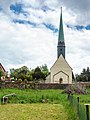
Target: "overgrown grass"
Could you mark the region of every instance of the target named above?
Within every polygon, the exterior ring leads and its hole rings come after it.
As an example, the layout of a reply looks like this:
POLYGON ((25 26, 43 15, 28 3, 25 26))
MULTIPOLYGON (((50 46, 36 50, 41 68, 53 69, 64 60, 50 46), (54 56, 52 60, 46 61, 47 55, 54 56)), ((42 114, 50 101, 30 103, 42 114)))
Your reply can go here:
POLYGON ((49 103, 61 103, 62 101, 62 103, 66 101, 64 100, 68 97, 67 96, 66 94, 62 94, 62 90, 31 90, 27 89, 25 90, 11 89, 1 89, 0 92, 0 98, 2 98, 2 96, 13 93, 17 94, 16 95, 16 97, 9 97, 9 103, 18 103, 16 104, 21 103, 40 103, 42 99, 47 99, 49 103))
MULTIPOLYGON (((68 118, 65 120, 78 120, 77 114, 73 107, 72 107, 67 99, 67 94, 63 94, 62 92, 64 91, 60 90, 32 90, 28 89, 24 90, 12 89, 0 89, 0 98, 1 100, 2 96, 13 93, 17 94, 16 95, 16 97, 9 97, 9 101, 8 101, 11 105, 12 107, 12 103, 20 105, 20 104, 27 105, 27 104, 31 105, 34 103, 38 103, 34 105, 37 105, 38 104, 42 106, 45 104, 43 102, 42 104, 42 99, 47 100, 48 100, 48 103, 46 104, 52 105, 56 104, 57 105, 61 105, 63 106, 65 111, 65 116, 67 112, 67 114, 68 118), (32 103, 32 104, 28 104, 31 103, 32 103)), ((50 110, 50 107, 47 108, 50 110)), ((52 120, 54 119, 50 119, 48 120, 52 120)), ((56 109, 55 112, 56 114, 56 109)), ((64 119, 59 119, 62 120, 64 119)))
POLYGON ((85 103, 89 103, 90 105, 90 88, 87 89, 88 94, 84 95, 83 94, 79 95, 74 95, 77 97, 79 97, 80 101, 80 102, 83 106, 85 103))
POLYGON ((39 104, 11 104, 0 106, 0 120, 68 120, 68 116, 63 106, 59 104, 43 104, 37 103, 39 104))

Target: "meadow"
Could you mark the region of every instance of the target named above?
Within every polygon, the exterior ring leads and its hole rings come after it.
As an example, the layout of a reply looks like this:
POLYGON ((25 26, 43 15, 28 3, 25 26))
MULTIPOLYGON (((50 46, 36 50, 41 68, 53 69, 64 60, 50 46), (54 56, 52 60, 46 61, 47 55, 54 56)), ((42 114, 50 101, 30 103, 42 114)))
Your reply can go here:
POLYGON ((33 103, 31 104, 9 104, 1 106, 0 107, 0 120, 67 120, 68 118, 68 116, 63 106, 59 104, 49 104, 43 103, 45 104, 36 103, 38 104, 33 103))
MULTIPOLYGON (((63 93, 63 90, 35 90, 27 89, 23 90, 17 89, 0 89, 0 99, 5 95, 9 94, 14 93, 17 95, 12 97, 9 97, 8 101, 9 102, 4 105, 3 106, 1 102, 0 109, 0 114, 1 120, 32 120, 46 120, 44 119, 51 120, 79 120, 76 111, 75 112, 74 107, 71 106, 69 101, 67 99, 67 94, 63 93)), ((73 95, 76 97, 80 96, 80 103, 84 105, 84 103, 90 103, 89 97, 90 99, 90 94, 86 94, 88 95, 73 95)), ((90 89, 88 89, 89 91, 90 93, 90 89)))
POLYGON ((87 88, 87 90, 88 94, 82 95, 83 94, 79 95, 74 95, 77 97, 79 97, 81 105, 82 104, 83 105, 87 103, 89 103, 90 105, 90 88, 87 88))

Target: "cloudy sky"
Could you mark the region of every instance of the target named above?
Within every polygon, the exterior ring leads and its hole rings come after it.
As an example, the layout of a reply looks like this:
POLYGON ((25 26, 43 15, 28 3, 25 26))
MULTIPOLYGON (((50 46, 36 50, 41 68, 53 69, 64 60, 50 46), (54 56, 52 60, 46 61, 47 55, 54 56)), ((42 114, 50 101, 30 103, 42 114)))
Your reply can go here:
POLYGON ((47 64, 48 68, 50 68, 53 64, 57 58, 57 50, 58 32, 60 16, 60 8, 62 5, 63 9, 63 16, 64 32, 66 48, 66 59, 67 61, 73 69, 74 74, 75 73, 79 73, 83 70, 82 69, 87 67, 88 65, 90 68, 90 0, 0 0, 0 61, 7 71, 11 68, 15 68, 20 67, 24 65, 28 66, 28 68, 34 68, 40 65, 47 64))

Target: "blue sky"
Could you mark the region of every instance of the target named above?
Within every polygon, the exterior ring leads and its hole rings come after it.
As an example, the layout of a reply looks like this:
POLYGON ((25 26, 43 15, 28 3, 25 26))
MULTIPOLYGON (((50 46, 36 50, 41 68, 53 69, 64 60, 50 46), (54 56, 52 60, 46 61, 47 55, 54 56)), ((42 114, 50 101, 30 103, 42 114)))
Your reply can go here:
POLYGON ((57 48, 58 36, 58 32, 60 17, 60 8, 62 5, 63 11, 63 23, 66 48, 66 59, 67 61, 73 69, 74 73, 80 73, 84 67, 90 66, 90 60, 89 62, 90 56, 90 12, 89 14, 90 8, 90 2, 89 0, 83 1, 85 0, 68 0, 70 1, 64 0, 33 0, 11 0, 5 1, 1 0, 0 3, 0 27, 1 31, 0 36, 0 62, 2 63, 6 70, 8 70, 14 67, 15 68, 25 65, 29 67, 30 68, 35 68, 35 67, 43 64, 47 64, 49 68, 53 65, 57 58, 57 48))

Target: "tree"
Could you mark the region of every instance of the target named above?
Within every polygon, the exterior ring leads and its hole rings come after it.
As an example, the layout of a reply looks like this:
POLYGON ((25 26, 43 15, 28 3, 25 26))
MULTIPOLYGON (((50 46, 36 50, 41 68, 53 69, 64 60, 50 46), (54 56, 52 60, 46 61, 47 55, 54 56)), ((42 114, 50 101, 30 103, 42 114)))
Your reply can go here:
POLYGON ((13 69, 11 73, 11 77, 14 77, 14 79, 22 79, 23 82, 25 78, 26 79, 29 81, 32 80, 32 76, 29 69, 28 70, 27 66, 23 66, 23 67, 17 69, 13 69))
POLYGON ((45 76, 46 77, 49 73, 49 72, 48 68, 46 64, 45 64, 41 66, 40 67, 41 70, 45 76))
POLYGON ((0 79, 1 81, 1 77, 5 75, 4 74, 0 68, 0 79))
POLYGON ((37 80, 38 80, 38 81, 42 79, 45 80, 46 77, 49 73, 49 71, 46 64, 39 67, 34 68, 36 69, 30 69, 30 70, 26 67, 28 66, 22 66, 21 68, 15 69, 13 67, 10 71, 11 75, 10 73, 11 78, 18 79, 22 79, 23 82, 26 78, 28 81, 34 80, 32 79, 37 80))
POLYGON ((80 81, 85 82, 89 82, 90 80, 90 70, 88 66, 85 70, 85 67, 80 74, 79 76, 78 73, 76 77, 77 81, 78 81, 82 82, 80 81))
POLYGON ((72 74, 72 79, 75 80, 73 71, 72 74))
POLYGON ((41 80, 41 79, 45 80, 45 75, 44 74, 39 67, 36 67, 33 74, 32 75, 33 79, 37 81, 41 80))

